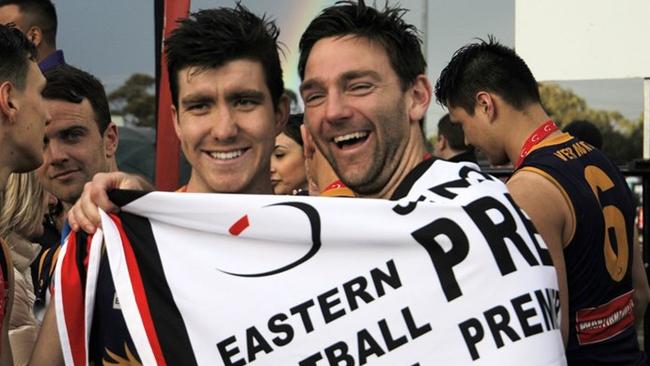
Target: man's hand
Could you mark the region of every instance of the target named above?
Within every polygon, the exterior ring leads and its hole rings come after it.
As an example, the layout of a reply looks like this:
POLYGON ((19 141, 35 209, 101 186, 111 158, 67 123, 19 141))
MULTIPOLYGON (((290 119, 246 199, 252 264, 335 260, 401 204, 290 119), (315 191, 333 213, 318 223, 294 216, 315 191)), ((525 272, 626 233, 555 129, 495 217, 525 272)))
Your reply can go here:
POLYGON ((94 233, 101 223, 98 208, 102 209, 106 212, 118 212, 118 207, 109 200, 107 193, 114 189, 149 190, 155 189, 149 182, 139 176, 120 172, 111 172, 109 173, 97 173, 90 182, 86 183, 81 196, 72 208, 68 211, 68 221, 70 226, 73 231, 79 231, 80 229, 90 234, 94 233))

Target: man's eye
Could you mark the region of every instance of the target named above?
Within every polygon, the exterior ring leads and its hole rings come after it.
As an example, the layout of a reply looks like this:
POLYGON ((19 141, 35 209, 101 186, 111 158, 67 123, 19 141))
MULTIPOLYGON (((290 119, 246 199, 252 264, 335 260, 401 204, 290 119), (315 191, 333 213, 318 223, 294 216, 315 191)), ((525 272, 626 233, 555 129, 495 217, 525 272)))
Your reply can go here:
POLYGON ((304 96, 304 100, 305 104, 309 104, 311 105, 318 104, 321 99, 322 101, 323 95, 322 93, 311 93, 304 96))
POLYGON ((248 98, 242 98, 235 101, 234 106, 240 108, 251 108, 259 104, 256 100, 248 98))
POLYGON ((372 84, 366 83, 355 83, 350 85, 349 90, 353 92, 360 93, 366 92, 366 91, 370 90, 373 86, 372 84))
POLYGON ((79 141, 83 136, 84 135, 82 131, 69 131, 62 136, 64 141, 70 143, 75 143, 79 141))
POLYGON ((192 104, 187 107, 187 110, 192 111, 203 111, 207 109, 207 104, 203 103, 198 103, 196 104, 192 104))

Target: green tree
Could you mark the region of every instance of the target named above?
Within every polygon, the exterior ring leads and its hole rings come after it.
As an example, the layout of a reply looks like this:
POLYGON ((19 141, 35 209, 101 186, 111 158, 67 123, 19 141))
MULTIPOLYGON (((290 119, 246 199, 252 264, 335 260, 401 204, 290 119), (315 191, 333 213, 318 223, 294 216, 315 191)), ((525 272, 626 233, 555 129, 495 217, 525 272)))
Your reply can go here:
POLYGON ((546 111, 557 124, 561 127, 577 119, 587 120, 595 124, 600 130, 603 136, 603 152, 618 164, 624 164, 634 159, 640 158, 642 154, 642 119, 641 115, 637 120, 629 120, 618 112, 594 109, 590 108, 585 101, 571 90, 565 89, 554 83, 543 83, 539 85, 541 99, 546 111))
POLYGON ((149 75, 137 73, 132 75, 125 81, 123 85, 109 94, 108 97, 112 114, 122 116, 126 124, 132 124, 138 126, 154 127, 155 123, 155 100, 154 91, 155 79, 149 75))

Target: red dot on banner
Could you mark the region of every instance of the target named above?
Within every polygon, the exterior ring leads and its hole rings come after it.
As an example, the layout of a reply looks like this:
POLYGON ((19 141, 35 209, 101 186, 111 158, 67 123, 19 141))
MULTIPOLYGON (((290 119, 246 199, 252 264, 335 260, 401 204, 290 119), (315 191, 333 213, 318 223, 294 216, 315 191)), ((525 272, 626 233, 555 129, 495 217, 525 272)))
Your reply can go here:
POLYGON ((247 215, 245 215, 241 218, 230 227, 229 232, 232 236, 237 236, 243 232, 244 230, 250 226, 249 220, 247 215))

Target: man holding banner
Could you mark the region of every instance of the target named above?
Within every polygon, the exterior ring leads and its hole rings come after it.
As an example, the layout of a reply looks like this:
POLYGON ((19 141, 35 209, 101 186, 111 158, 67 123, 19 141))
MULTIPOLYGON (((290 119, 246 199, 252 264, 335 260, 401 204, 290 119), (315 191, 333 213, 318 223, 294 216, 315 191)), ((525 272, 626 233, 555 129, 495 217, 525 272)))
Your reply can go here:
MULTIPOLYGON (((193 167, 190 182, 179 191, 192 192, 216 192, 262 194, 271 194, 270 159, 275 139, 288 117, 288 100, 283 94, 284 89, 277 44, 278 30, 273 22, 256 16, 240 5, 233 9, 223 8, 198 12, 182 22, 166 42, 166 49, 173 106, 174 126, 186 157, 193 167)), ((93 363, 138 361, 140 357, 127 330, 115 290, 106 255, 99 259, 104 263, 97 274, 99 283, 95 304, 92 332, 87 346, 75 349, 76 343, 64 341, 76 356, 84 354, 93 363)), ((41 341, 43 347, 34 356, 35 362, 49 363, 58 347, 50 329, 45 325, 41 341)), ((148 188, 149 184, 139 177, 117 172, 111 175, 123 179, 121 188, 148 188)), ((45 323, 53 326, 54 314, 49 308, 45 323)), ((68 321, 78 322, 70 327, 83 326, 84 319, 67 317, 68 321)), ((66 302, 83 304, 83 298, 66 297, 66 302)), ((64 280, 64 288, 71 282, 64 280)), ((81 309, 78 316, 84 316, 81 309)))
MULTIPOLYGON (((324 10, 309 26, 301 41, 301 92, 306 105, 306 123, 317 145, 344 183, 363 196, 387 199, 345 199, 259 195, 217 195, 116 192, 110 196, 120 207, 120 215, 110 218, 95 208, 115 209, 105 192, 130 179, 123 176, 99 176, 88 187, 70 217, 72 226, 94 231, 100 222, 102 228, 89 244, 85 306, 78 307, 87 321, 101 316, 96 302, 103 285, 94 276, 109 264, 121 310, 138 358, 145 364, 285 365, 426 364, 514 364, 565 365, 559 326, 557 280, 548 251, 526 215, 515 205, 501 181, 479 172, 474 164, 424 160, 425 152, 418 123, 424 116, 432 95, 416 30, 401 19, 403 9, 389 8, 379 11, 360 2, 343 2, 324 10), (109 262, 100 265, 102 238, 109 262)), ((65 282, 81 283, 70 272, 80 247, 78 235, 68 241, 68 254, 59 268, 57 315, 66 361, 77 364, 85 363, 89 341, 66 303, 70 288, 65 282)), ((209 99, 193 96, 186 105, 210 110, 209 99)), ((237 160, 239 150, 223 155, 237 160)), ((193 169, 207 169, 210 165, 193 165, 193 169)))

